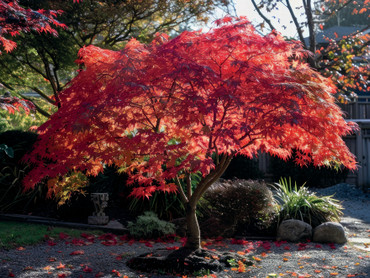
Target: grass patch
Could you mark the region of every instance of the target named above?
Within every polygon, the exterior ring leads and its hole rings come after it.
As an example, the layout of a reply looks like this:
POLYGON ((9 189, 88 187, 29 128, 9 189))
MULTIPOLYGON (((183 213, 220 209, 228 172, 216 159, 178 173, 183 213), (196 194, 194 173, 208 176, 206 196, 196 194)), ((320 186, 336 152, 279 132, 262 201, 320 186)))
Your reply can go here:
MULTIPOLYGON (((45 240, 45 235, 49 236, 50 238, 59 239, 59 234, 64 233, 74 238, 79 238, 82 232, 87 232, 85 231, 76 229, 60 227, 51 227, 46 225, 38 224, 25 223, 9 221, 0 221, 0 249, 10 249, 18 247, 36 244, 45 240)), ((102 234, 102 231, 89 231, 86 233, 93 234, 102 234)))

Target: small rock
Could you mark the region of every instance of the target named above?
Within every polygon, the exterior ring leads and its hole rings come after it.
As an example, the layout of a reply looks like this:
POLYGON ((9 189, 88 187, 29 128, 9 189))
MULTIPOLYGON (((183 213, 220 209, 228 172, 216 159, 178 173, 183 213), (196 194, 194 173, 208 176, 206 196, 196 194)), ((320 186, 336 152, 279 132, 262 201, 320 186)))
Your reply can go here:
POLYGON ((313 241, 317 242, 326 243, 333 243, 342 244, 346 242, 347 242, 347 240, 343 226, 339 223, 333 222, 326 222, 316 227, 313 232, 313 241))
POLYGON ((308 223, 298 220, 294 219, 290 219, 288 220, 284 220, 280 225, 278 229, 277 235, 277 239, 278 241, 283 240, 289 241, 296 242, 312 237, 312 227, 308 223))

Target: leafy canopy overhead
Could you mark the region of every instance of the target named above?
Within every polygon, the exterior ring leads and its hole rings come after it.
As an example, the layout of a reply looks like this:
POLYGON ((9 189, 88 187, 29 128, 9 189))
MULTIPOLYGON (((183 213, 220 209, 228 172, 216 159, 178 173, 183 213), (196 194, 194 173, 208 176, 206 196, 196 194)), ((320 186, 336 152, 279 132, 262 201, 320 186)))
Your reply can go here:
POLYGON ((45 177, 56 178, 53 182, 49 182, 50 190, 57 186, 57 178, 73 171, 81 171, 89 175, 97 175, 107 165, 115 165, 130 175, 130 182, 138 181, 143 186, 135 188, 132 194, 138 197, 148 197, 156 190, 171 192, 181 190, 171 180, 181 179, 190 174, 200 172, 204 180, 211 176, 227 158, 240 154, 251 157, 257 155, 258 150, 287 159, 294 148, 299 150, 298 163, 302 165, 312 161, 315 165, 342 164, 350 169, 355 169, 355 160, 340 136, 351 133, 355 126, 345 121, 334 99, 335 87, 331 82, 309 67, 304 61, 306 52, 297 41, 286 41, 278 34, 274 32, 266 36, 259 35, 247 19, 225 18, 216 22, 221 25, 206 33, 186 31, 170 41, 166 35, 160 34, 148 45, 142 44, 133 38, 122 51, 106 50, 93 46, 80 49, 78 62, 84 67, 60 96, 64 104, 39 130, 40 135, 33 152, 24 158, 36 165, 24 180, 26 188, 31 188, 45 177))

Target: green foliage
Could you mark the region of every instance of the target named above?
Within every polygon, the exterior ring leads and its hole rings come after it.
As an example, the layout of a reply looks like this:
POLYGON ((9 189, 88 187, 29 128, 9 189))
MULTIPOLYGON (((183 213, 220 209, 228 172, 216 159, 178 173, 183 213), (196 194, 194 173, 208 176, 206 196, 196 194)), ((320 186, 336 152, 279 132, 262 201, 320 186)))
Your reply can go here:
POLYGON ((286 179, 281 178, 279 183, 275 183, 276 189, 275 196, 280 205, 279 218, 279 222, 288 219, 297 219, 309 223, 311 226, 315 227, 325 222, 331 221, 335 221, 339 222, 341 214, 343 216, 342 209, 343 209, 339 201, 333 198, 333 195, 320 197, 309 191, 308 188, 303 185, 298 187, 296 182, 292 183, 292 178, 286 179))
POLYGON ((30 113, 28 114, 23 111, 20 111, 16 113, 12 114, 4 110, 0 110, 0 132, 5 132, 5 131, 17 129, 17 130, 28 131, 31 127, 36 126, 38 126, 45 122, 47 118, 43 116, 39 113, 34 114, 30 113))
POLYGON ((248 233, 255 233, 256 231, 267 230, 274 223, 275 215, 275 205, 272 192, 264 182, 234 179, 235 180, 218 183, 212 187, 206 192, 205 197, 209 210, 208 215, 214 217, 218 218, 235 232, 248 233))
POLYGON ((157 215, 154 212, 148 211, 142 215, 137 218, 136 222, 128 222, 128 228, 131 235, 136 238, 155 238, 171 234, 174 234, 175 230, 175 225, 173 224, 159 219, 157 215))

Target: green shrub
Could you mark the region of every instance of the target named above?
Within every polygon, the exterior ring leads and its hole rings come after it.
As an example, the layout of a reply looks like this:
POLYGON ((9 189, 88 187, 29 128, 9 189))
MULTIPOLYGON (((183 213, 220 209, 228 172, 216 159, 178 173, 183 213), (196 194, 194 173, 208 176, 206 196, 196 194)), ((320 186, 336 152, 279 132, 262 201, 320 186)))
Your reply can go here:
POLYGON ((175 233, 175 225, 173 224, 159 219, 155 213, 150 211, 146 211, 143 215, 137 217, 136 222, 128 222, 127 226, 132 237, 139 238, 139 239, 146 238, 156 238, 175 233))
POLYGON ((231 181, 222 180, 210 188, 206 193, 204 197, 207 203, 209 209, 208 216, 215 217, 221 220, 221 223, 227 226, 229 231, 227 236, 234 234, 252 234, 256 233, 263 234, 268 234, 271 226, 273 226, 275 217, 275 205, 273 195, 271 191, 265 183, 257 181, 235 179, 231 181))
POLYGON ((275 183, 276 187, 275 197, 280 204, 279 215, 279 222, 288 219, 298 219, 310 224, 311 226, 315 227, 325 222, 332 221, 339 221, 342 214, 342 208, 339 201, 329 196, 318 197, 306 187, 303 185, 298 188, 296 182, 292 185, 292 178, 288 179, 280 179, 279 183, 275 183))

